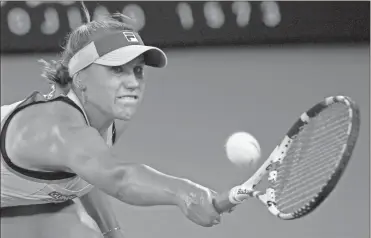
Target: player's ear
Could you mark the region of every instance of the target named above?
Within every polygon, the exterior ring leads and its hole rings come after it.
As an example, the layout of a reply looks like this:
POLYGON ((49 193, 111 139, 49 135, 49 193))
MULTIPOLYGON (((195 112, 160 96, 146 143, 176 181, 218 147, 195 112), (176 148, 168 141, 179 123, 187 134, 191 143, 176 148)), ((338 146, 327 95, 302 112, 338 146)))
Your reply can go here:
POLYGON ((85 83, 84 74, 80 72, 79 72, 73 76, 73 83, 75 87, 76 88, 81 91, 83 92, 86 91, 86 87, 85 83))

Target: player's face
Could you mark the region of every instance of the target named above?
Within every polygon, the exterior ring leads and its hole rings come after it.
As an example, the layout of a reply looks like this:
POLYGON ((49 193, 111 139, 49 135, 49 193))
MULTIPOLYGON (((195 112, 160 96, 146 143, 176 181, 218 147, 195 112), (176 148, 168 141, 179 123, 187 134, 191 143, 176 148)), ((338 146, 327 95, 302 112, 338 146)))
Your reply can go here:
POLYGON ((144 56, 139 56, 127 64, 119 66, 112 66, 112 67, 93 64, 87 70, 88 78, 86 81, 87 90, 86 91, 87 102, 95 107, 106 115, 110 116, 114 119, 126 120, 130 120, 134 114, 142 99, 145 85, 144 80, 144 56))

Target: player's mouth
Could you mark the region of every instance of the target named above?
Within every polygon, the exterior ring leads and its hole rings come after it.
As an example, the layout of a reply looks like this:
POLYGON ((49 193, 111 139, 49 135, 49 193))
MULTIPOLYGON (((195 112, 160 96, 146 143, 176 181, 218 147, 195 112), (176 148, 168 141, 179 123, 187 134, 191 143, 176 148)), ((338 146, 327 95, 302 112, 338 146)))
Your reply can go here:
POLYGON ((120 103, 131 104, 137 103, 137 102, 139 98, 139 96, 135 95, 122 95, 124 96, 119 96, 117 97, 117 101, 122 102, 120 103))

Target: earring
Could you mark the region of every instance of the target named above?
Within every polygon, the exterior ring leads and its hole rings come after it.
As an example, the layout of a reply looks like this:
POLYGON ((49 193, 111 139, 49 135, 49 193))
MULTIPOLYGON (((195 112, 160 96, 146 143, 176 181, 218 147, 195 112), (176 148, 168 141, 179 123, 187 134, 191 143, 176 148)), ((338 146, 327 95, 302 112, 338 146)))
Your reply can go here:
POLYGON ((86 87, 84 86, 78 85, 79 90, 80 88, 82 99, 82 103, 85 104, 87 100, 87 97, 85 93, 86 91, 86 87))

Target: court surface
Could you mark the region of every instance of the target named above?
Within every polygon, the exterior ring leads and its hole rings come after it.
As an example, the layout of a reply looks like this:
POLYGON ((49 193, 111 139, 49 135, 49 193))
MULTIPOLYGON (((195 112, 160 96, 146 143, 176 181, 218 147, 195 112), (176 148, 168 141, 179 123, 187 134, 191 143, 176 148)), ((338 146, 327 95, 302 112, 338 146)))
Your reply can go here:
MULTIPOLYGON (((268 155, 301 113, 326 96, 341 94, 352 97, 359 105, 361 110, 361 127, 360 136, 352 160, 338 186, 327 200, 312 214, 300 220, 294 221, 281 221, 272 216, 258 201, 252 200, 242 205, 231 215, 225 215, 222 224, 213 228, 202 228, 188 221, 176 208, 166 207, 143 208, 126 205, 112 199, 118 216, 128 237, 143 238, 153 237, 172 238, 208 237, 219 238, 273 237, 282 238, 362 238, 369 237, 369 190, 370 186, 369 169, 369 131, 370 97, 369 72, 369 46, 322 46, 223 48, 168 50, 169 65, 166 70, 148 69, 146 92, 143 104, 131 125, 119 142, 117 148, 122 154, 124 160, 148 164, 161 171, 193 180, 219 191, 226 189, 248 178, 255 171, 238 169, 226 159, 223 147, 226 138, 233 132, 243 130, 255 134, 261 145, 264 159, 268 155)), ((34 55, 1 56, 2 105, 21 99, 33 90, 47 92, 48 86, 39 76, 41 72, 37 59, 53 59, 53 55, 34 55)))

